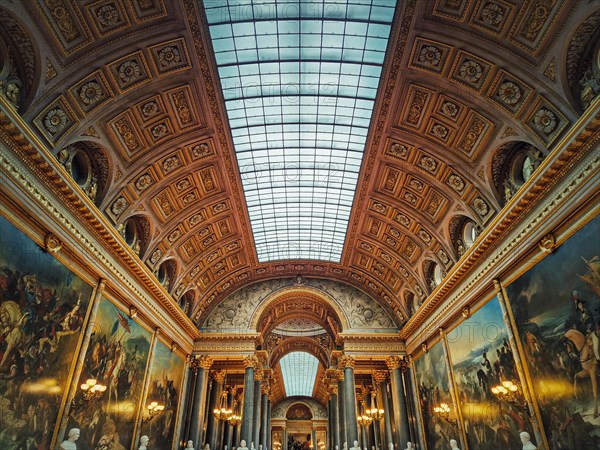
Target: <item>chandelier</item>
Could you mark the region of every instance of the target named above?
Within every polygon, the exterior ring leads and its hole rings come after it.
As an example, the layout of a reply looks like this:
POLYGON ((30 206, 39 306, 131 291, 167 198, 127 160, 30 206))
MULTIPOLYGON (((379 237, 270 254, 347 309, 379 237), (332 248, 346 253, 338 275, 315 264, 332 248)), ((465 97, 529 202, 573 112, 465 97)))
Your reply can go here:
POLYGON ((241 421, 241 416, 239 413, 239 405, 237 401, 234 404, 233 412, 232 412, 227 420, 229 424, 229 425, 234 426, 238 425, 241 421))
POLYGON ((372 417, 368 415, 367 411, 370 411, 366 409, 364 400, 362 401, 361 402, 361 413, 357 418, 357 422, 359 426, 363 426, 366 427, 370 426, 373 421, 372 417))
POLYGON ((373 421, 378 422, 384 417, 384 409, 381 409, 377 407, 377 402, 376 395, 377 393, 374 389, 371 394, 372 396, 371 405, 371 409, 367 409, 366 411, 366 415, 370 417, 373 421))
POLYGON ((227 407, 227 393, 228 392, 224 391, 221 396, 219 407, 213 410, 213 414, 217 420, 225 421, 229 419, 233 413, 233 411, 227 407))

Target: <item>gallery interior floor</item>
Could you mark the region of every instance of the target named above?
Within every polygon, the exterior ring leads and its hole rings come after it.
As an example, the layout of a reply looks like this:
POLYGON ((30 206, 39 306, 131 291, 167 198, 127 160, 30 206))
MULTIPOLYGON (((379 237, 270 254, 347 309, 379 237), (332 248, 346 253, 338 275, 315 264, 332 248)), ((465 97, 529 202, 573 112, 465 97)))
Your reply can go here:
POLYGON ((600 1, 587 0, 0 0, 0 450, 137 450, 244 447, 267 450, 333 450, 356 445, 364 449, 451 449, 513 449, 583 450, 600 448, 600 226, 599 211, 600 105, 600 1))

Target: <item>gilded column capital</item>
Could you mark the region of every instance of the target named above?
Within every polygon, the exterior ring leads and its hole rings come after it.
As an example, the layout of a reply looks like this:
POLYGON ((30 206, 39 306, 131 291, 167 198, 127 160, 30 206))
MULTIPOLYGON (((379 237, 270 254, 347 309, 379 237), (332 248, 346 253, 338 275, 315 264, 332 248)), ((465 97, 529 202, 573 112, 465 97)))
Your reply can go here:
POLYGON ((264 380, 262 380, 260 389, 262 394, 270 395, 271 391, 270 383, 268 381, 264 380))
POLYGON ((389 372, 385 370, 377 370, 373 372, 373 379, 374 379, 376 383, 388 382, 389 378, 389 372))
POLYGON ((354 368, 356 361, 354 357, 348 355, 344 355, 339 358, 338 363, 338 369, 342 369, 349 368, 355 369, 354 368))
POLYGON ((389 370, 391 371, 400 368, 403 373, 407 370, 407 362, 404 356, 391 356, 386 359, 386 366, 387 364, 389 370))
POLYGON ((328 391, 330 395, 338 395, 338 386, 335 384, 333 383, 328 385, 328 391))
POLYGON ((216 370, 210 372, 210 376, 213 380, 219 384, 223 384, 225 380, 226 376, 226 372, 223 370, 216 370))
POLYGON ((191 355, 190 360, 190 367, 196 374, 200 368, 208 370, 212 366, 213 362, 213 358, 209 356, 197 355, 191 355))
POLYGON ((260 362, 256 356, 254 355, 249 355, 251 356, 246 356, 243 361, 243 364, 245 368, 247 368, 251 367, 255 369, 257 369, 261 368, 261 366, 260 362))

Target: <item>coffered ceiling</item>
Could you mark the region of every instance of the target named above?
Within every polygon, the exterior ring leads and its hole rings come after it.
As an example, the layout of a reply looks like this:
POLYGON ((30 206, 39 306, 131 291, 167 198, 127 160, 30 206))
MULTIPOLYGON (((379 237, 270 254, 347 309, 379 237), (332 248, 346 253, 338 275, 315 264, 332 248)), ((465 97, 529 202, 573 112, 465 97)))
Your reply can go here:
POLYGON ((331 278, 351 284, 379 300, 401 325, 430 292, 429 270, 436 264, 444 274, 460 257, 454 237, 457 224, 467 219, 484 228, 503 206, 504 198, 497 185, 503 152, 519 143, 530 144, 546 154, 581 113, 577 81, 579 66, 600 22, 597 2, 570 0, 410 0, 398 2, 340 263, 312 260, 281 260, 259 264, 203 5, 193 0, 104 0, 98 1, 30 0, 2 2, 0 34, 22 83, 19 112, 61 161, 61 149, 84 149, 93 161, 98 182, 91 193, 99 209, 120 230, 130 218, 138 225, 140 259, 160 277, 159 268, 164 262, 172 298, 192 302, 184 306, 194 321, 200 325, 218 302, 240 287, 264 279, 294 276, 331 278))

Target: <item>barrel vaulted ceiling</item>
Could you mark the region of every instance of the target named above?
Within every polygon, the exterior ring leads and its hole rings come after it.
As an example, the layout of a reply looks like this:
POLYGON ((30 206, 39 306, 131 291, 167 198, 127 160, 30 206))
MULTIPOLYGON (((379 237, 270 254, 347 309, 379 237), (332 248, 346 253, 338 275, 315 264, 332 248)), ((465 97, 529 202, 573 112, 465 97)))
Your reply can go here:
POLYGON ((161 264, 170 280, 167 288, 176 302, 186 298, 185 308, 196 323, 201 325, 215 305, 233 291, 260 280, 301 275, 334 279, 351 284, 379 300, 401 325, 432 289, 427 274, 435 264, 444 275, 458 260, 461 252, 456 245, 456 229, 465 219, 484 229, 501 208, 505 199, 497 181, 505 152, 517 143, 528 143, 546 154, 582 112, 577 92, 578 67, 600 22, 597 2, 570 0, 399 0, 397 6, 340 263, 315 260, 284 260, 259 263, 204 10, 199 0, 111 0, 89 1, 46 0, 1 1, 0 35, 15 57, 22 85, 19 112, 60 159, 63 148, 84 148, 92 155, 99 180, 92 194, 99 209, 120 230, 129 218, 137 220, 139 258, 159 277, 161 264))

